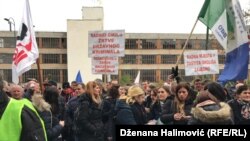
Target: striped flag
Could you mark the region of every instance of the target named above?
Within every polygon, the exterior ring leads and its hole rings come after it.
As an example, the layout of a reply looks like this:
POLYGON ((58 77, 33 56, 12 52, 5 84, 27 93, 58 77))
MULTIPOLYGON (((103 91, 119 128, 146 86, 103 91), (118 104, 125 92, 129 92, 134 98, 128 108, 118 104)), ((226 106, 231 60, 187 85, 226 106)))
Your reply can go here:
POLYGON ((225 50, 226 54, 225 66, 218 79, 219 82, 225 83, 229 81, 243 80, 247 78, 248 71, 249 53, 249 48, 247 30, 244 21, 242 11, 240 4, 238 0, 205 0, 205 1, 201 10, 198 17, 200 21, 210 28, 216 38, 220 44, 225 50))

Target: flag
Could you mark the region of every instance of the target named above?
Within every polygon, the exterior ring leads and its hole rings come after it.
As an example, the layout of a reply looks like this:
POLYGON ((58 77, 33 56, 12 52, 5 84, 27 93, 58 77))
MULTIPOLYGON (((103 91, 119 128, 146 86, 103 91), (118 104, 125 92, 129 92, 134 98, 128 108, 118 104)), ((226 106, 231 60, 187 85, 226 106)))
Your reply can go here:
POLYGON ((140 71, 138 71, 138 73, 135 80, 134 79, 134 84, 139 85, 140 79, 140 71))
POLYGON ((83 83, 81 75, 80 70, 79 70, 76 76, 75 82, 76 81, 78 83, 83 83))
POLYGON ((26 0, 25 3, 22 20, 21 22, 20 29, 19 28, 16 44, 16 48, 13 56, 12 69, 12 82, 16 84, 20 83, 19 82, 19 78, 17 78, 25 72, 31 69, 31 65, 35 63, 37 58, 39 57, 39 53, 36 41, 35 33, 33 29, 33 25, 32 20, 30 9, 29 2, 30 1, 26 0))
POLYGON ((249 48, 247 30, 244 21, 242 11, 240 4, 238 0, 205 0, 205 1, 201 10, 198 17, 200 21, 210 28, 216 38, 220 44, 225 50, 226 55, 225 66, 218 79, 219 82, 225 83, 229 81, 243 80, 247 78, 248 71, 249 53, 249 48))

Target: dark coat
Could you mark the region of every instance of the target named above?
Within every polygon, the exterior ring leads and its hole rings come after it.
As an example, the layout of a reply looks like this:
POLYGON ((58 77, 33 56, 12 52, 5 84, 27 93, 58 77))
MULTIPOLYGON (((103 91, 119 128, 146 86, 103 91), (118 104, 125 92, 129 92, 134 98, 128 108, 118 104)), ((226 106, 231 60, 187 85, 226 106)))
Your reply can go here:
POLYGON ((226 103, 220 102, 219 104, 215 104, 217 103, 201 106, 197 106, 193 108, 192 109, 191 114, 192 112, 192 117, 189 121, 188 123, 189 125, 206 124, 220 125, 224 124, 227 125, 231 125, 234 123, 230 106, 226 103))
MULTIPOLYGON (((39 118, 34 111, 29 108, 26 106, 24 106, 21 113, 22 127, 22 129, 20 137, 20 141, 37 141, 37 139, 42 141, 46 141, 45 136, 43 128, 39 118)), ((1 118, 9 102, 9 99, 6 94, 0 91, 0 118, 1 118)))
POLYGON ((148 122, 147 119, 147 113, 146 113, 144 105, 141 105, 136 102, 131 105, 131 109, 132 111, 137 125, 144 125, 148 122))
POLYGON ((158 120, 159 116, 160 118, 161 112, 161 106, 159 101, 156 101, 156 102, 150 105, 150 113, 148 115, 148 120, 158 120))
POLYGON ((250 119, 247 119, 243 118, 242 114, 241 116, 241 111, 242 105, 240 105, 240 103, 235 99, 228 102, 228 103, 230 106, 233 112, 234 121, 236 125, 245 125, 243 124, 249 125, 250 123, 250 119))
MULTIPOLYGON (((175 124, 186 125, 188 121, 186 120, 180 120, 178 121, 174 120, 174 114, 177 113, 176 106, 174 100, 175 99, 170 98, 168 99, 167 99, 163 106, 162 111, 162 113, 160 117, 161 122, 165 124, 175 124)), ((190 116, 191 114, 191 109, 193 104, 192 101, 188 100, 186 101, 185 102, 184 109, 186 116, 190 116)))
POLYGON ((74 135, 73 126, 74 118, 74 114, 79 104, 79 102, 80 96, 74 96, 76 97, 72 97, 67 103, 65 107, 65 114, 64 118, 65 122, 64 131, 64 136, 67 140, 68 141, 74 141, 74 135))
POLYGON ((102 120, 104 124, 104 128, 105 138, 109 137, 113 137, 114 139, 115 133, 115 126, 114 122, 115 110, 116 99, 112 98, 108 96, 103 100, 102 118, 102 120))
POLYGON ((46 102, 45 101, 41 95, 33 95, 32 98, 32 102, 33 104, 36 108, 40 116, 43 120, 45 125, 48 141, 56 141, 59 136, 61 133, 63 128, 59 123, 59 119, 55 116, 54 116, 50 110, 50 105, 46 102))
POLYGON ((102 116, 101 107, 94 103, 91 98, 89 94, 83 94, 85 95, 81 95, 79 101, 80 104, 74 115, 75 118, 76 134, 77 139, 83 141, 103 141, 104 137, 103 128, 102 116))
POLYGON ((115 109, 116 113, 117 113, 115 119, 115 123, 118 125, 136 125, 135 117, 134 116, 130 106, 128 105, 124 99, 119 99, 117 102, 115 109))

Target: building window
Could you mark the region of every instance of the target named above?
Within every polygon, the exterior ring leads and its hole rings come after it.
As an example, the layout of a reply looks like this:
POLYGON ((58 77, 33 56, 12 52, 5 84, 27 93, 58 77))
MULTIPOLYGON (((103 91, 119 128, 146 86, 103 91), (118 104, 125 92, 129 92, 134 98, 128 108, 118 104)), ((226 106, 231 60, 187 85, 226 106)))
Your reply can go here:
POLYGON ((171 75, 172 71, 173 70, 167 69, 165 70, 161 70, 161 75, 160 79, 164 81, 166 81, 168 79, 168 75, 171 75))
POLYGON ((47 69, 43 70, 43 80, 53 80, 57 82, 60 82, 60 70, 50 69, 47 69))
POLYGON ((152 82, 156 82, 156 76, 155 78, 156 74, 156 70, 141 70, 141 78, 140 76, 142 82, 143 81, 147 81, 145 80, 152 82))
POLYGON ((66 50, 67 46, 67 38, 61 38, 62 44, 62 48, 65 48, 66 50))
POLYGON ((142 55, 142 61, 141 59, 142 64, 156 64, 156 56, 154 55, 142 55))
POLYGON ((124 55, 126 56, 122 57, 123 61, 123 64, 136 64, 136 55, 124 55))
POLYGON ((0 56, 0 64, 12 64, 13 56, 13 54, 2 53, 0 56))
POLYGON ((219 64, 224 64, 225 62, 225 57, 226 59, 225 55, 218 55, 219 64))
POLYGON ((3 44, 1 46, 5 48, 15 48, 16 46, 16 41, 14 37, 0 37, 1 41, 0 39, 0 44, 3 44))
POLYGON ((163 48, 164 49, 175 49, 176 47, 176 43, 175 39, 165 39, 167 40, 162 40, 163 44, 162 42, 163 48))
POLYGON ((38 79, 38 70, 36 69, 32 69, 28 71, 23 74, 22 77, 24 83, 29 81, 28 80, 28 79, 33 78, 38 79))
POLYGON ((136 39, 126 39, 125 42, 125 49, 137 49, 136 39))
POLYGON ((176 59, 177 61, 176 56, 177 55, 161 55, 161 64, 172 64, 176 63, 176 59))
POLYGON ((208 40, 208 44, 206 48, 206 40, 204 39, 200 39, 200 49, 212 49, 211 44, 211 40, 208 40))
POLYGON ((59 48, 60 47, 59 44, 60 46, 59 39, 59 38, 42 38, 42 42, 43 48, 59 48))
POLYGON ((3 81, 4 80, 8 82, 12 82, 12 70, 10 69, 0 69, 0 73, 3 77, 3 81))
POLYGON ((62 64, 67 64, 67 54, 62 54, 62 64))
POLYGON ((142 39, 142 49, 156 49, 156 40, 150 39, 152 40, 146 39, 142 39))
POLYGON ((4 46, 4 39, 2 38, 0 38, 0 48, 3 48, 4 46))
POLYGON ((67 69, 63 69, 62 72, 62 82, 68 82, 68 70, 67 69))
POLYGON ((54 64, 59 64, 60 62, 60 55, 58 54, 42 54, 42 63, 47 64, 49 63, 54 64))
MULTIPOLYGON (((186 49, 194 49, 195 48, 194 44, 195 46, 195 40, 189 40, 186 46, 186 49)), ((182 48, 184 47, 186 40, 181 40, 181 44, 182 48)))

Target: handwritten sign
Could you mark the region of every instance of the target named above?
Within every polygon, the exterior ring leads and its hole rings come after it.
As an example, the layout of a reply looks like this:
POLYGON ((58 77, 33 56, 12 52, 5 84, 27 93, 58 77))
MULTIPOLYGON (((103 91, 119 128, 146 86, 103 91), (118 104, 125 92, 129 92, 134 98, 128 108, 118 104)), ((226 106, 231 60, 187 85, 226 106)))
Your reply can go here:
POLYGON ((120 57, 124 56, 125 42, 125 31, 123 30, 111 30, 107 31, 89 31, 88 38, 88 57, 109 57, 111 56, 116 57, 120 57))
POLYGON ((188 76, 197 75, 214 74, 218 74, 219 72, 218 54, 218 51, 216 50, 200 50, 198 51, 186 51, 185 50, 184 55, 185 75, 188 76))
POLYGON ((113 74, 117 75, 118 73, 118 57, 92 57, 92 73, 95 74, 113 74))

